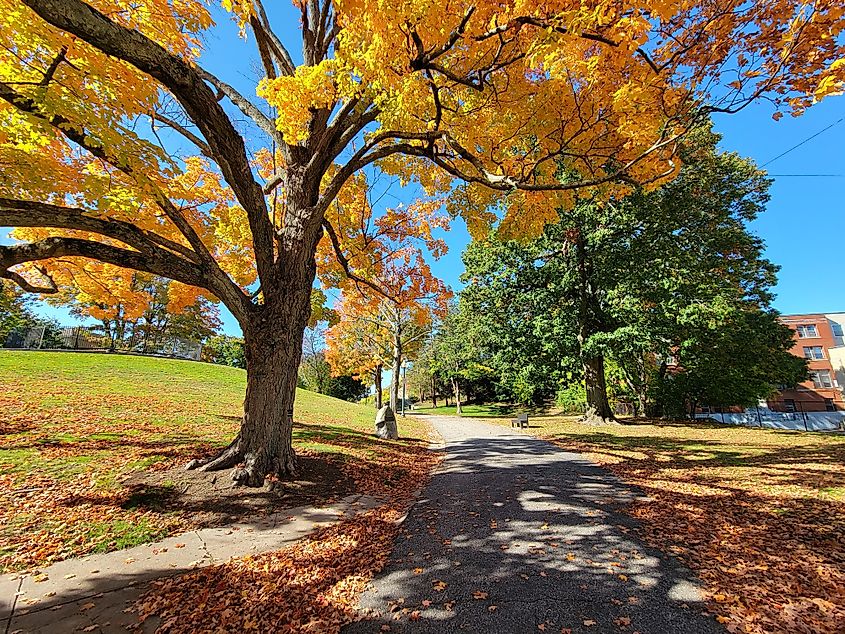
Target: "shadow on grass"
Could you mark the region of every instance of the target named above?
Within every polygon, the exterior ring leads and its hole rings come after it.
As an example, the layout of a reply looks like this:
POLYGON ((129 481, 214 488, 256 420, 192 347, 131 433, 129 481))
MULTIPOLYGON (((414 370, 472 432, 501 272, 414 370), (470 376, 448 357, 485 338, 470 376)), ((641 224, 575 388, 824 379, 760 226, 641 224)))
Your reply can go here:
MULTIPOLYGON (((722 608, 732 613, 738 628, 762 614, 769 631, 792 631, 799 622, 809 631, 838 631, 845 616, 841 588, 845 581, 845 545, 841 539, 845 526, 845 442, 810 442, 807 436, 790 433, 794 445, 767 444, 765 436, 747 445, 730 438, 695 439, 642 436, 619 436, 609 433, 558 433, 551 438, 563 447, 578 449, 607 460, 609 468, 623 478, 634 483, 651 498, 636 502, 631 512, 643 521, 643 531, 651 543, 669 548, 707 578, 713 588, 727 597, 722 608), (830 608, 818 610, 819 601, 830 608), (783 610, 784 600, 789 602, 789 610, 783 610), (743 597, 754 597, 748 604, 743 597)), ((705 424, 694 428, 720 430, 722 426, 705 424)))

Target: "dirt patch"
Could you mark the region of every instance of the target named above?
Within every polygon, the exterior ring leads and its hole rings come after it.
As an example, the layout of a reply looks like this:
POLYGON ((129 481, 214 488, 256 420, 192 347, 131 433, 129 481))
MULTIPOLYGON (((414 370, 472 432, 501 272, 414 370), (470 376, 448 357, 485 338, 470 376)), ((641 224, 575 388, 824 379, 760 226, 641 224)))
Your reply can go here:
POLYGON ((128 497, 122 506, 126 509, 150 510, 158 513, 179 512, 192 514, 192 523, 205 526, 235 521, 249 517, 271 514, 292 507, 314 504, 329 504, 353 492, 356 484, 342 471, 342 458, 322 455, 307 455, 300 451, 298 459, 302 479, 284 481, 276 489, 264 488, 235 487, 231 477, 233 469, 212 473, 188 471, 181 466, 161 471, 136 472, 124 483, 128 490, 128 497))

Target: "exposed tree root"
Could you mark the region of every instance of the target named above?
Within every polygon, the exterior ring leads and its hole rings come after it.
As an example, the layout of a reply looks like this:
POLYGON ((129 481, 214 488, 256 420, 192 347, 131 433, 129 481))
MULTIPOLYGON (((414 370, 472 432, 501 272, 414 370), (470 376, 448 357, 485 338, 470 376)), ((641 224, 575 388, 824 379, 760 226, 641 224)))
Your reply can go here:
POLYGON ((271 489, 276 488, 278 481, 297 477, 298 473, 295 453, 290 449, 284 459, 277 456, 269 459, 264 453, 247 453, 242 447, 239 435, 230 445, 211 458, 191 460, 185 468, 189 470, 195 469, 199 471, 212 472, 235 468, 231 478, 237 486, 261 487, 265 485, 265 480, 269 477, 271 489))
POLYGON ((185 466, 186 470, 217 471, 233 467, 240 463, 243 459, 243 455, 240 449, 240 434, 238 434, 229 446, 220 451, 217 455, 209 458, 199 458, 189 461, 185 466))
POLYGON ((580 423, 593 426, 614 425, 620 424, 612 414, 605 417, 598 414, 596 410, 592 408, 589 408, 584 415, 579 421, 580 423))

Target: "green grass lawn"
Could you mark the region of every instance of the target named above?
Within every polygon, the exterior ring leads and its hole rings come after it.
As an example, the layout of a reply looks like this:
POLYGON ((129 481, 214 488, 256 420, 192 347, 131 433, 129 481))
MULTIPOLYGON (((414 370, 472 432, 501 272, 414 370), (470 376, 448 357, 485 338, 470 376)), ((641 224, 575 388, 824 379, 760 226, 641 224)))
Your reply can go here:
MULTIPOLYGON (((169 473, 192 458, 228 444, 239 428, 245 389, 245 371, 235 368, 188 361, 106 354, 10 351, 0 350, 0 544, 0 570, 27 567, 94 551, 130 546, 191 528, 191 514, 134 504, 126 482, 139 473, 156 472, 169 473)), ((402 471, 401 460, 411 460, 426 447, 427 427, 418 419, 399 420, 401 440, 390 444, 373 437, 373 409, 299 389, 295 408, 294 445, 298 453, 308 456, 312 463, 328 460, 360 489, 373 493, 393 470, 402 471)), ((162 489, 174 488, 165 479, 162 489)))

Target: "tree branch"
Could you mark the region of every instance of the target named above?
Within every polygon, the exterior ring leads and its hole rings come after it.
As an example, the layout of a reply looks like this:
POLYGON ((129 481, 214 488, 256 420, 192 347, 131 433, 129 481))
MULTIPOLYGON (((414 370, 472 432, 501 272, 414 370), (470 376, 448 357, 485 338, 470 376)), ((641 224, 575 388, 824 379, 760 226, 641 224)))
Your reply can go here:
POLYGON ((58 288, 52 278, 42 271, 42 275, 47 279, 50 285, 46 287, 37 286, 32 284, 24 277, 15 271, 7 270, 0 270, 0 278, 8 279, 25 291, 33 293, 48 294, 54 294, 58 292, 58 288))
MULTIPOLYGON (((294 75, 296 67, 288 51, 271 27, 269 20, 261 0, 255 0, 255 3, 260 21, 259 25, 269 42, 269 45, 283 71, 287 75, 294 75)), ((256 25, 252 25, 254 30, 256 25)))
POLYGON ((175 96, 205 138, 224 177, 247 214, 252 235, 258 273, 262 277, 270 276, 274 259, 273 232, 263 192, 253 176, 244 141, 198 70, 141 33, 116 23, 81 0, 21 0, 52 26, 77 36, 103 52, 126 62, 159 81, 175 96))
POLYGON ((168 117, 157 112, 152 112, 149 116, 154 122, 157 121, 172 129, 194 144, 200 151, 203 155, 212 160, 214 160, 213 154, 210 148, 206 142, 183 125, 168 117))
POLYGON ((121 267, 145 272, 175 280, 198 288, 207 288, 200 270, 196 265, 171 255, 162 250, 143 253, 87 240, 76 238, 51 237, 37 242, 7 246, 0 246, 0 275, 8 277, 10 267, 21 264, 52 259, 59 257, 82 257, 92 259, 121 267))
MULTIPOLYGON (((75 143, 130 177, 134 177, 134 169, 125 160, 114 158, 95 140, 67 119, 59 115, 48 116, 42 113, 35 101, 15 91, 5 83, 0 82, 0 98, 22 111, 29 113, 47 123, 75 143)), ((156 202, 192 246, 196 254, 214 269, 217 265, 204 243, 184 216, 163 193, 156 188, 156 202)))
POLYGON ((198 266, 202 262, 198 255, 188 248, 152 232, 145 231, 130 223, 112 219, 107 220, 88 215, 83 209, 60 206, 39 202, 0 198, 0 226, 15 227, 49 227, 91 232, 120 241, 140 251, 150 251, 156 249, 167 249, 174 255, 182 256, 198 266))
POLYGON ((330 222, 323 218, 322 225, 326 233, 329 237, 337 260, 343 269, 346 276, 351 280, 357 283, 366 285, 380 295, 394 302, 397 300, 373 282, 362 277, 353 272, 349 261, 343 252, 338 236, 330 222))

